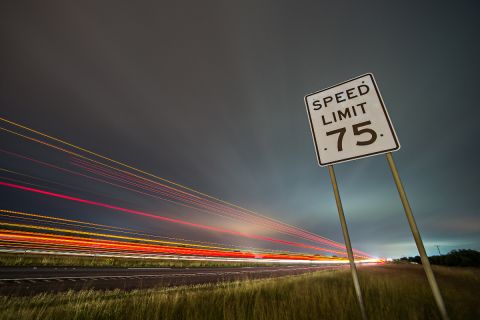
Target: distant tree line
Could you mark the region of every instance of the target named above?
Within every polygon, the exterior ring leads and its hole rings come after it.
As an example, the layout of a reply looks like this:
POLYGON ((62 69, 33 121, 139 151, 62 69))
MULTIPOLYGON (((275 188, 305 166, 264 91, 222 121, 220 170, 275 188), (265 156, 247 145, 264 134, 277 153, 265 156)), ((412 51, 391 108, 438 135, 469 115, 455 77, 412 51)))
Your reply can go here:
MULTIPOLYGON (((431 264, 447 266, 475 267, 480 267, 480 252, 475 250, 467 249, 460 249, 458 250, 453 250, 446 254, 440 255, 430 256, 429 260, 431 264)), ((403 257, 394 261, 398 262, 412 262, 421 264, 420 256, 415 256, 413 257, 403 257)))

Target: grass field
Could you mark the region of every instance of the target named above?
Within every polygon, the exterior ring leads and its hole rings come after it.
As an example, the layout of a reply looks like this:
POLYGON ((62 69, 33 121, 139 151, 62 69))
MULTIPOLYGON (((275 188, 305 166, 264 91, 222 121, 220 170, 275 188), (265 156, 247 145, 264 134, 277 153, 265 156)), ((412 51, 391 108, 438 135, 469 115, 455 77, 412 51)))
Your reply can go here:
MULTIPOLYGON (((71 292, 57 295, 47 294, 24 298, 18 297, 0 297, 0 319, 200 319, 257 319, 261 320, 292 319, 359 319, 351 278, 348 270, 326 271, 305 275, 263 280, 256 280, 222 284, 127 292, 119 291, 100 292, 96 291, 71 292)), ((436 308, 421 266, 417 265, 386 265, 360 268, 360 278, 369 319, 437 319, 436 308)), ((478 293, 480 286, 479 269, 467 269, 436 267, 435 272, 449 312, 452 319, 480 319, 480 299, 478 293)))
POLYGON ((18 253, 12 254, 8 253, 0 253, 0 266, 23 267, 21 266, 30 267, 50 266, 59 267, 174 267, 182 268, 189 267, 231 267, 254 266, 263 266, 276 265, 271 263, 263 263, 239 262, 192 260, 176 260, 141 258, 125 258, 94 256, 49 255, 44 254, 18 253))

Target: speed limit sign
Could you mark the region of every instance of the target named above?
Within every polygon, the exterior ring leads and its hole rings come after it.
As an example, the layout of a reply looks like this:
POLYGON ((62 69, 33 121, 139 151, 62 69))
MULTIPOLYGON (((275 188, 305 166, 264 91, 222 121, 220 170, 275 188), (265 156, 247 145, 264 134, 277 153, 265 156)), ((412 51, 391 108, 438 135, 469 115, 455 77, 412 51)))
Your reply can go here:
POLYGON ((423 265, 429 284, 443 320, 449 320, 443 299, 437 284, 424 246, 394 160, 391 152, 399 149, 400 145, 394 129, 372 74, 369 73, 305 96, 305 102, 318 160, 320 166, 328 166, 329 175, 332 185, 343 234, 353 280, 362 318, 367 319, 365 307, 355 264, 355 260, 333 164, 385 153, 395 183, 423 265))
POLYGON ((316 149, 319 164, 323 166, 394 151, 399 149, 400 145, 375 81, 373 75, 369 73, 317 92, 307 95, 305 100, 313 138, 316 149))

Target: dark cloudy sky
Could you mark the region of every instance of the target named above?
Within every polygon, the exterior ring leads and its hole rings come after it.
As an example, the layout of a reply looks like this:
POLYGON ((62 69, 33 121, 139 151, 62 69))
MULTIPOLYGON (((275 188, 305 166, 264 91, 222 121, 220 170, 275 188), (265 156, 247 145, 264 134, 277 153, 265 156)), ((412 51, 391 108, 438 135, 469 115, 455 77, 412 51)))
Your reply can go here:
MULTIPOLYGON (((119 1, 4 1, 0 6, 0 101, 1 115, 218 197, 258 211, 339 241, 343 241, 327 170, 317 165, 303 100, 304 95, 370 71, 376 78, 402 145, 395 157, 428 252, 436 253, 436 244, 443 251, 459 248, 480 249, 479 172, 480 105, 478 101, 480 64, 478 4, 472 1, 119 1)), ((378 156, 335 166, 354 247, 379 256, 415 255, 416 249, 384 156, 378 156)))

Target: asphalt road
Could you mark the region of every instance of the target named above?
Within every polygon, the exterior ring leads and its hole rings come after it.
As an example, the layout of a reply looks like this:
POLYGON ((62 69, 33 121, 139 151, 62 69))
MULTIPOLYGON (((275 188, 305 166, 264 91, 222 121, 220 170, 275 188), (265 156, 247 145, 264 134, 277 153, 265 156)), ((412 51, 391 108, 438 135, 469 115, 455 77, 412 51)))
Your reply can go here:
POLYGON ((213 283, 238 280, 276 277, 288 275, 293 275, 322 270, 342 268, 342 265, 324 265, 320 266, 292 266, 270 267, 208 268, 89 268, 39 267, 35 268, 29 267, 0 267, 0 295, 30 295, 45 292, 60 292, 70 290, 95 289, 102 290, 120 289, 129 290, 145 288, 213 283))

